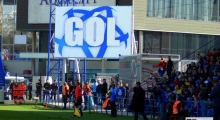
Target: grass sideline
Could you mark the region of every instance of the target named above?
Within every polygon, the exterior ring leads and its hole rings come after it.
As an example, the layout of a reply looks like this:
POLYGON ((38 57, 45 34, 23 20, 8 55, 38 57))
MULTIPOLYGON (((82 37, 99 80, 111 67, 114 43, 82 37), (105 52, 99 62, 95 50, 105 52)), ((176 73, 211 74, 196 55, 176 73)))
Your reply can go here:
MULTIPOLYGON (((88 112, 84 112, 83 118, 71 118, 72 114, 73 114, 73 110, 64 110, 53 108, 45 108, 41 105, 37 105, 36 108, 34 105, 30 104, 26 104, 24 105, 0 105, 0 119, 3 120, 72 120, 76 119, 91 120, 131 120, 135 119, 133 117, 121 116, 117 116, 117 118, 112 118, 108 115, 107 114, 95 113, 94 112, 90 114, 88 112)), ((141 118, 139 118, 139 120, 144 120, 141 118)))

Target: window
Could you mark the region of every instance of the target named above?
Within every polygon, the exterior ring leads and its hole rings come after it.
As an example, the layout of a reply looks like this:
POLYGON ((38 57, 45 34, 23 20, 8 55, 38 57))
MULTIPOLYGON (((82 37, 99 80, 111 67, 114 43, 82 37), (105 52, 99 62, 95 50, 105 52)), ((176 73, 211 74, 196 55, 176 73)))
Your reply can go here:
MULTIPOLYGON (((28 59, 20 58, 19 55, 22 52, 32 52, 32 33, 30 32, 26 32, 16 31, 16 25, 15 21, 16 15, 16 1, 18 0, 4 0, 0 0, 0 31, 1 45, 2 55, 4 60, 30 60, 28 59), (14 35, 16 34, 23 34, 27 35, 27 44, 23 45, 19 44, 14 44, 14 35), (3 1, 3 5, 2 2, 2 1, 3 1)), ((38 33, 36 34, 37 38, 37 42, 35 47, 35 51, 38 52, 39 35, 38 33)))
POLYGON ((219 21, 219 14, 220 0, 147 0, 147 16, 150 17, 167 18, 184 19, 189 20, 208 21, 219 21))

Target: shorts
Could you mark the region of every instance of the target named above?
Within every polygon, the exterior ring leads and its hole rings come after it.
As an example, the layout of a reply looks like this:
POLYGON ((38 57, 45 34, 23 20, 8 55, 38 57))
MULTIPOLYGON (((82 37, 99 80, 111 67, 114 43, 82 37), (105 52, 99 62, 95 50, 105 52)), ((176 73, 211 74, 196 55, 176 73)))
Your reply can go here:
POLYGON ((13 98, 18 98, 18 96, 13 96, 13 98))
POLYGON ((75 106, 81 106, 82 102, 82 97, 83 96, 79 97, 75 104, 75 106))

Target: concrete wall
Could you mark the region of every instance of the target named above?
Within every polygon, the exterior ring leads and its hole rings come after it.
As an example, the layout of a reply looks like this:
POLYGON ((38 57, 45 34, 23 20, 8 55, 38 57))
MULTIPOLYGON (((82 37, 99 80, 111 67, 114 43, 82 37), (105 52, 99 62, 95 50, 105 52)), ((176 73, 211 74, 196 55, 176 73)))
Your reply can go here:
POLYGON ((189 33, 202 34, 219 35, 220 23, 220 22, 210 22, 191 20, 172 19, 170 18, 161 18, 147 17, 147 0, 134 0, 133 3, 134 10, 135 30, 140 30, 159 31, 170 32, 189 33))

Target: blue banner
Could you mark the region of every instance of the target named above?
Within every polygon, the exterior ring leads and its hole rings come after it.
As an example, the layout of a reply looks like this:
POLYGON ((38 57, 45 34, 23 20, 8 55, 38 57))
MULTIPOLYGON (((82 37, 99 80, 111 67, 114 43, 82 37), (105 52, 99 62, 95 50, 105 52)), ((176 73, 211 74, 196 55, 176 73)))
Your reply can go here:
POLYGON ((1 56, 0 57, 0 86, 5 86, 5 74, 4 67, 1 56))

